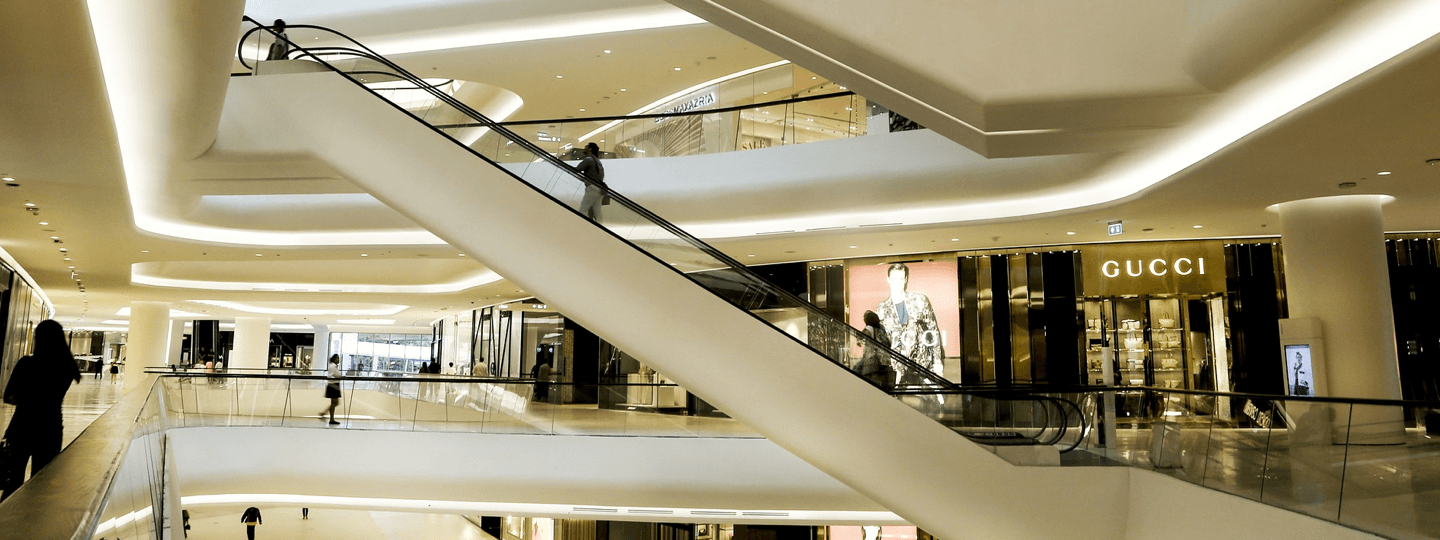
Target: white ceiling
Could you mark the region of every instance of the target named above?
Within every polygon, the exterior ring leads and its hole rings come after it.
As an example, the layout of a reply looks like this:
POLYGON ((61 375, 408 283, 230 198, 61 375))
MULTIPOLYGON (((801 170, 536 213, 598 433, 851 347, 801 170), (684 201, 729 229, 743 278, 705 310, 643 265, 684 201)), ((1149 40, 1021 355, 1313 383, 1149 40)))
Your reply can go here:
MULTIPOLYGON (((156 269, 197 281, 280 283, 323 290, 337 284, 403 286, 459 282, 486 273, 447 246, 246 247, 160 237, 135 229, 106 89, 83 1, 0 5, 0 18, 30 21, 0 37, 0 92, 0 173, 14 176, 22 186, 3 189, 6 206, 0 212, 0 244, 33 276, 57 306, 61 323, 86 326, 111 318, 133 300, 170 301, 176 308, 224 319, 246 312, 192 301, 399 305, 396 327, 426 330, 431 320, 466 308, 526 296, 504 280, 445 294, 262 291, 132 285, 131 268, 156 269), (20 207, 28 200, 41 206, 37 217, 20 207), (71 280, 70 265, 80 274, 86 293, 71 280)), ((1386 208, 1388 230, 1433 230, 1440 226, 1434 211, 1440 168, 1422 164, 1439 155, 1440 113, 1428 103, 1439 90, 1440 47, 1434 39, 1138 195, 1110 203, 1027 218, 970 222, 961 214, 948 223, 729 238, 714 243, 747 264, 949 250, 1104 241, 1104 222, 1123 218, 1128 240, 1276 235, 1277 220, 1263 208, 1275 202, 1337 193, 1388 193, 1398 199, 1386 208), (1339 190, 1343 181, 1359 182, 1355 189, 1339 190)), ((681 88, 778 59, 774 55, 707 23, 410 53, 395 59, 422 75, 484 82, 513 91, 526 101, 513 120, 623 114, 681 88)), ((631 0, 598 4, 572 1, 286 2, 253 0, 247 10, 253 17, 334 27, 368 43, 430 32, 474 37, 507 22, 542 25, 555 21, 678 11, 662 3, 631 0)), ((997 70, 974 80, 977 95, 1029 100, 1028 116, 1042 110, 1048 95, 1070 88, 1064 103, 1087 87, 1100 93, 1169 96, 1221 91, 1243 83, 1244 77, 1216 66, 1200 71, 1195 51, 1219 46, 1189 42, 1184 50, 1164 48, 1164 34, 1144 24, 1156 6, 1109 18, 1097 15, 1085 26, 1089 50, 1152 44, 1154 67, 1027 70, 1012 78, 997 70), (1182 71, 1212 78, 1203 90, 1173 75, 1182 71)), ((703 192, 650 186, 635 193, 666 216, 690 208, 708 222, 724 222, 791 207, 824 207, 825 177, 752 176, 743 195, 725 204, 696 204, 703 192), (790 201, 808 198, 803 205, 748 205, 744 202, 790 201)), ((981 185, 907 168, 890 177, 842 178, 843 191, 831 191, 851 209, 885 204, 938 206, 973 200, 981 185)), ((1005 184, 1041 175, 1082 177, 1114 155, 1096 153, 1009 160, 975 159, 1003 198, 1005 184)), ((1294 17, 1283 21, 1246 20, 1247 32, 1264 33, 1268 28, 1289 38, 1230 40, 1251 71, 1261 72, 1303 38, 1334 23, 1294 17)), ((1027 43, 997 38, 996 44, 1013 56, 1048 58, 1070 46, 1058 39, 1027 43)), ((321 193, 352 193, 355 188, 321 170, 313 175, 321 193)), ((331 323, 342 316, 281 315, 274 322, 331 323)), ((251 190, 228 187, 211 195, 241 196, 274 190, 258 182, 251 190)), ((1031 33, 1066 35, 1068 29, 1041 25, 1031 33)), ((260 178, 272 164, 261 162, 244 174, 260 178)), ((286 230, 285 221, 271 220, 261 227, 286 230)), ((945 152, 946 145, 930 141, 931 152, 945 152)), ((216 216, 242 225, 246 216, 216 216)), ((811 172, 826 162, 816 163, 797 164, 811 172)))

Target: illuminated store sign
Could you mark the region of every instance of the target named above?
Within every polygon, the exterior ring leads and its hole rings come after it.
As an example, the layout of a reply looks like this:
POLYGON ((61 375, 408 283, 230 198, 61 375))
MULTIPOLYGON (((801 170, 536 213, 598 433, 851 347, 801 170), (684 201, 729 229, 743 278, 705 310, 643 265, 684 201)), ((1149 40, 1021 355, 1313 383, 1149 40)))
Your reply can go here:
POLYGON ((1112 296, 1132 294, 1204 294, 1224 291, 1224 253, 1222 244, 1212 241, 1193 242, 1135 243, 1087 246, 1081 249, 1083 271, 1084 293, 1088 296, 1112 296))
MULTIPOLYGON (((717 98, 714 92, 710 92, 676 105, 663 111, 658 114, 669 114, 682 113, 713 105, 717 102, 717 98)), ((656 118, 655 123, 659 124, 666 120, 666 118, 656 118)))

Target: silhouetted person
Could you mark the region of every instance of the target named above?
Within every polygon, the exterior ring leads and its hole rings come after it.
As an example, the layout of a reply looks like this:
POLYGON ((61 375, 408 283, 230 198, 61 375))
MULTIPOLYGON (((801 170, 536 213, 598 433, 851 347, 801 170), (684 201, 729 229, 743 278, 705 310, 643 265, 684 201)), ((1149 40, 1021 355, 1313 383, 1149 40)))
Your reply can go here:
POLYGON ((266 60, 269 61, 286 59, 289 49, 288 37, 285 31, 286 27, 286 22, 280 19, 276 19, 271 28, 277 37, 271 44, 269 48, 266 60))
POLYGON ((26 464, 30 464, 32 478, 60 452, 63 433, 61 405, 70 385, 80 381, 80 373, 60 324, 52 320, 43 320, 35 328, 33 353, 20 359, 16 364, 3 394, 3 402, 16 406, 4 436, 11 449, 9 456, 0 466, 0 500, 6 498, 23 484, 26 464))
POLYGON ((255 507, 249 507, 244 512, 239 520, 247 526, 247 539, 254 540, 254 536, 255 527, 263 522, 259 509, 255 507))

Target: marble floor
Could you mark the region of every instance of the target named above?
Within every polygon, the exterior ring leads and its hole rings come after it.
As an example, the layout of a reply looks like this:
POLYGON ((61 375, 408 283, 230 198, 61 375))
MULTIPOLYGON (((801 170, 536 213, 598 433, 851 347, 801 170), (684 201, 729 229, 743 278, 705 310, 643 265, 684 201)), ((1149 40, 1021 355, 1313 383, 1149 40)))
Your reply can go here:
MULTIPOLYGON (((80 382, 71 386, 64 399, 62 407, 64 431, 62 445, 67 446, 73 441, 96 419, 103 414, 121 398, 123 389, 119 377, 112 383, 107 373, 103 379, 96 379, 91 373, 83 373, 80 382)), ((0 429, 7 428, 14 410, 13 406, 0 404, 0 429)))

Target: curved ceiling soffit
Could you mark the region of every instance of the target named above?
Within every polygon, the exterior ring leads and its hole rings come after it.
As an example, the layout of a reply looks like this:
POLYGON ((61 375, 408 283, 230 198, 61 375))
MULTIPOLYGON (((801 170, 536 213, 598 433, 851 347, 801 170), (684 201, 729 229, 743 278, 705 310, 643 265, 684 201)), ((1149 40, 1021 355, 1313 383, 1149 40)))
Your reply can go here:
POLYGON ((131 264, 131 282, 136 285, 170 288, 226 291, 268 291, 336 293, 413 294, 439 294, 454 293, 497 282, 503 279, 500 275, 487 269, 456 274, 444 280, 431 283, 385 283, 365 282, 337 283, 332 281, 318 282, 217 280, 200 279, 184 276, 185 272, 172 271, 166 262, 147 262, 131 264))

